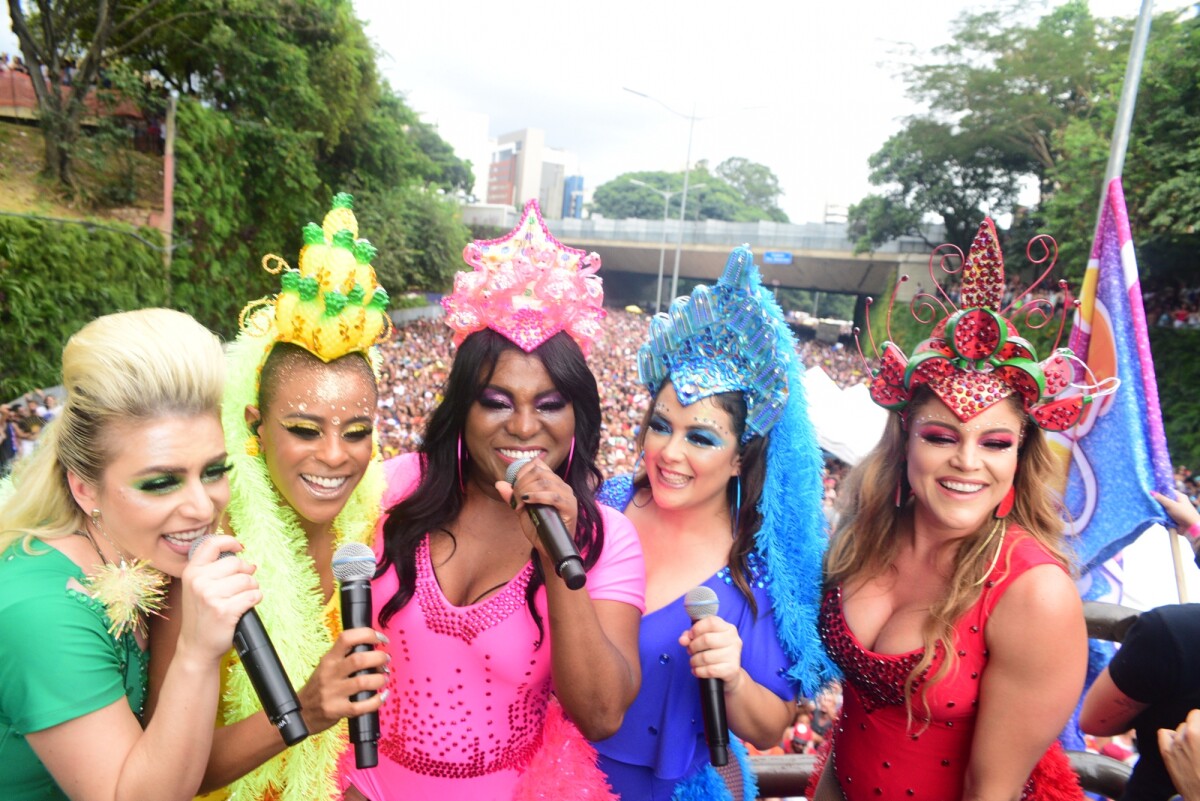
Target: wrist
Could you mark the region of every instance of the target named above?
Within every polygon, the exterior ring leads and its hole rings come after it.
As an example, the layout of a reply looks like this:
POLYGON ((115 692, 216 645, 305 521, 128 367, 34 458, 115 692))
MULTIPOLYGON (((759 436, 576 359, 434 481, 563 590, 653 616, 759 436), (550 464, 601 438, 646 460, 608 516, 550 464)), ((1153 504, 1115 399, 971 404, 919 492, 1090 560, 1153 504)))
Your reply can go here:
POLYGON ((1187 528, 1180 532, 1190 541, 1194 544, 1200 537, 1200 519, 1194 522, 1187 528))

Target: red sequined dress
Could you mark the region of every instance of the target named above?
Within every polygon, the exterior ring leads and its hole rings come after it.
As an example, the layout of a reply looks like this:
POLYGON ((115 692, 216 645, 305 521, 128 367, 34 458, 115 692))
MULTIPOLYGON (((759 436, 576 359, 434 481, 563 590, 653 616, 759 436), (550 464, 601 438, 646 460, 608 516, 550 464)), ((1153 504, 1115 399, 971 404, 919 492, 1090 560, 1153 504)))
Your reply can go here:
MULTIPOLYGON (((843 710, 834 728, 834 770, 846 801, 878 801, 882 799, 957 801, 961 798, 975 725, 981 680, 988 663, 984 632, 989 615, 1013 580, 1034 566, 1058 563, 1037 541, 1010 526, 1001 556, 985 581, 980 599, 956 622, 953 638, 957 658, 949 673, 926 689, 921 681, 914 690, 914 723, 909 727, 904 700, 904 681, 924 651, 883 655, 865 648, 850 630, 843 614, 840 587, 828 591, 820 613, 820 634, 830 654, 845 675, 843 710), (928 704, 928 720, 923 719, 922 694, 928 704)), ((1082 793, 1061 748, 1056 742, 1039 762, 1022 794, 1022 799, 1083 799, 1082 793)), ((926 675, 933 676, 946 658, 941 646, 926 675)))

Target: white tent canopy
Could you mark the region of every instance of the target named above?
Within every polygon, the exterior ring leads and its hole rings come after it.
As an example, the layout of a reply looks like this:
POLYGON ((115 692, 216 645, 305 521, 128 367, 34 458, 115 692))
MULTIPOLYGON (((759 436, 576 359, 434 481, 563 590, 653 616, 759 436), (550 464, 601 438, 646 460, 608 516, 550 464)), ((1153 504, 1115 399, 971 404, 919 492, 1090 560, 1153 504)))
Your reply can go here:
POLYGON ((865 383, 841 390, 821 367, 813 367, 806 370, 804 381, 809 411, 821 448, 850 465, 857 464, 878 442, 882 436, 888 412, 871 401, 865 383))

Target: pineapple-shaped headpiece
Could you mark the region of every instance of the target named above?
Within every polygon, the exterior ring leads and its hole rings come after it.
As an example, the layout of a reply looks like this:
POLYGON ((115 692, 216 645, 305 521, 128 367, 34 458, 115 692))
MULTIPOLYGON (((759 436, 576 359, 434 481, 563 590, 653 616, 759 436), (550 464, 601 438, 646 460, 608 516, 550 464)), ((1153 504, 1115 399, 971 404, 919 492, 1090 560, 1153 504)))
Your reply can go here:
POLYGON ((270 253, 262 258, 262 267, 272 274, 281 274, 281 291, 273 298, 264 298, 250 304, 241 312, 241 328, 251 333, 269 334, 273 317, 276 341, 297 344, 327 362, 353 352, 364 352, 390 332, 390 321, 386 313, 388 294, 378 283, 371 262, 378 252, 367 240, 358 238, 358 224, 353 212, 353 198, 347 193, 338 193, 321 226, 311 222, 304 226, 298 269, 293 269, 279 256, 270 253), (265 316, 268 310, 273 310, 273 316, 265 316))

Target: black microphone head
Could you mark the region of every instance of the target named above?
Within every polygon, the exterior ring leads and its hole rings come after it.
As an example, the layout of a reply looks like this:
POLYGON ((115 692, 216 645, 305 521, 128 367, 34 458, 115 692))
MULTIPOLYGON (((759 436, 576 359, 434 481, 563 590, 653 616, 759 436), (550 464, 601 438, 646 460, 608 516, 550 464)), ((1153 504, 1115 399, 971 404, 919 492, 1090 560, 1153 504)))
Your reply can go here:
POLYGON ((204 543, 210 539, 212 535, 205 534, 197 538, 190 544, 188 555, 188 560, 190 561, 199 547, 204 543))
POLYGON ((684 597, 685 608, 689 617, 693 623, 710 616, 716 616, 719 608, 718 598, 714 590, 705 586, 698 586, 688 591, 684 597))
POLYGON ((332 557, 332 571, 335 578, 341 583, 359 580, 369 580, 373 578, 376 570, 376 559, 373 550, 368 546, 359 542, 348 542, 339 547, 332 557))
POLYGON ((504 480, 512 486, 515 482, 517 475, 523 466, 533 460, 525 458, 513 462, 507 467, 504 480))

